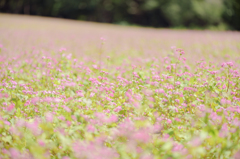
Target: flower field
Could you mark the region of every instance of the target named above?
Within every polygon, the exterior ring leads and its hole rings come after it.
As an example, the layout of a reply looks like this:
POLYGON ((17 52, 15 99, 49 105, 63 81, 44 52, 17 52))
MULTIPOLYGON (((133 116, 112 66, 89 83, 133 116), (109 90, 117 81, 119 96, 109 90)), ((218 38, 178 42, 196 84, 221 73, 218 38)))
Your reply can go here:
POLYGON ((161 29, 119 26, 67 20, 14 15, 0 14, 0 143, 0 159, 10 158, 15 159, 41 158, 80 159, 178 159, 195 159, 199 158, 210 159, 240 159, 240 32, 223 32, 161 29))

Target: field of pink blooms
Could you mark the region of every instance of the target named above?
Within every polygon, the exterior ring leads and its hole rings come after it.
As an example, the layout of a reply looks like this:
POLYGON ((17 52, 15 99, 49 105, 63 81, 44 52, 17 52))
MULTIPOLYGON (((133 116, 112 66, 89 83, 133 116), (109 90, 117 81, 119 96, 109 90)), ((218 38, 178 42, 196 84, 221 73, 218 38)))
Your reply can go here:
POLYGON ((240 32, 229 32, 160 29, 119 26, 59 19, 4 14, 0 14, 0 155, 0 159, 10 158, 15 159, 41 159, 45 158, 62 159, 194 159, 240 159, 240 32))

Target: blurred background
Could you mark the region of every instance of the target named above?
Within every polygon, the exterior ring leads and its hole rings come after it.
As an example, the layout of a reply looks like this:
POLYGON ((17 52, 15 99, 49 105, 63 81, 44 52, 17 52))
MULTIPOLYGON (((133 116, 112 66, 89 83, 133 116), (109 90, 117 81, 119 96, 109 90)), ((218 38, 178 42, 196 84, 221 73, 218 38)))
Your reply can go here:
POLYGON ((5 13, 23 14, 45 16, 55 17, 80 20, 119 24, 122 25, 135 25, 153 27, 176 28, 202 29, 225 30, 240 30, 240 0, 0 0, 0 12, 5 13))

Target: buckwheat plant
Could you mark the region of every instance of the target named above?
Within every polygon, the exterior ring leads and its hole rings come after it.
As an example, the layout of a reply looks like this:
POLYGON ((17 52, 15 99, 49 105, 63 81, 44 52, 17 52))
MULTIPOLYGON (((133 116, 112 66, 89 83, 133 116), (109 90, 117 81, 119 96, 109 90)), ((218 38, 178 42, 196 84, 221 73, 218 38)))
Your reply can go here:
MULTIPOLYGON (((70 36, 73 44, 81 44, 74 41, 73 34, 64 32, 60 35, 56 33, 56 43, 49 43, 49 46, 42 46, 45 39, 38 41, 39 46, 30 46, 21 39, 22 45, 30 47, 25 49, 10 47, 10 43, 5 40, 0 45, 0 159, 10 158, 15 159, 41 159, 45 158, 60 159, 190 159, 212 159, 216 158, 223 159, 240 159, 240 79, 239 60, 229 58, 221 59, 212 52, 206 51, 208 44, 201 50, 190 51, 190 41, 181 45, 182 49, 174 47, 163 50, 167 53, 151 52, 151 48, 158 44, 158 40, 150 42, 147 49, 141 48, 146 41, 137 41, 140 33, 139 29, 127 31, 119 30, 120 34, 116 34, 110 29, 109 39, 117 38, 127 34, 136 39, 139 50, 130 49, 127 45, 109 40, 104 43, 104 39, 101 40, 101 47, 94 50, 95 43, 91 45, 89 50, 85 50, 86 55, 80 54, 84 50, 74 52, 68 47, 58 47, 57 42, 61 43, 61 39, 70 36), (194 58, 197 52, 209 54, 209 58, 194 58)), ((170 32, 166 30, 167 34, 166 39, 174 33, 181 37, 187 33, 170 32)), ((1 32, 3 36, 19 34, 23 32, 1 32)), ((233 50, 239 50, 239 45, 231 45, 233 50)), ((128 40, 130 46, 135 45, 134 40, 128 40)), ((155 32, 149 31, 149 37, 154 37, 155 32)), ((81 49, 88 47, 83 40, 81 49)), ((95 38, 89 35, 87 40, 91 41, 95 38)), ((43 34, 46 39, 53 41, 52 37, 48 37, 43 34)), ((39 37, 45 31, 36 33, 39 37)), ((96 47, 100 40, 96 40, 96 47)), ((128 39, 122 37, 123 41, 128 39)), ((201 36, 198 32, 194 33, 201 36)), ((55 30, 51 31, 55 34, 55 30)))

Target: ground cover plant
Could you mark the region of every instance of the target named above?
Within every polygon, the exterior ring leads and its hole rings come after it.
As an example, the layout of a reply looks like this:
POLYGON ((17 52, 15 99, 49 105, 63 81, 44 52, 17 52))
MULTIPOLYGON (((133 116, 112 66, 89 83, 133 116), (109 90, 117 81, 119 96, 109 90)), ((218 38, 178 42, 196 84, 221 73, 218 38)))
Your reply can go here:
POLYGON ((240 48, 240 37, 238 32, 225 32, 162 30, 146 28, 130 28, 69 21, 6 15, 0 15, 0 20, 5 22, 0 24, 0 107, 0 158, 56 158, 107 159, 122 158, 127 159, 138 158, 142 159, 175 158, 240 158, 240 88, 239 84, 240 48))

